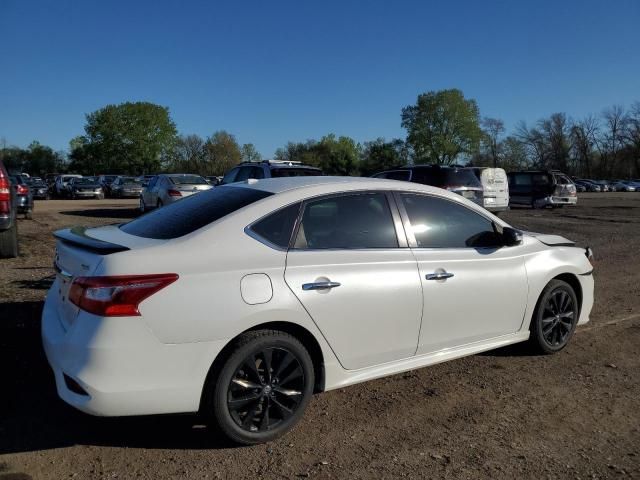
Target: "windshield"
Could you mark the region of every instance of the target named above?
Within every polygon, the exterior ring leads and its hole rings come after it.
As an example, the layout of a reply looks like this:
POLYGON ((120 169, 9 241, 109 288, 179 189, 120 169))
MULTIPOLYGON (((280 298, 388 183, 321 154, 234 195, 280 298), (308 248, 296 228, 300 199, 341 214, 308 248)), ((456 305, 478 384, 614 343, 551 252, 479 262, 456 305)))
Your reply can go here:
POLYGON ((272 193, 254 189, 225 186, 205 191, 186 198, 145 215, 120 226, 121 230, 129 234, 145 238, 160 239, 172 239, 186 235, 248 205, 271 195, 272 193))
POLYGON ((198 175, 182 175, 180 176, 171 176, 169 177, 172 183, 176 185, 209 185, 204 178, 198 175))
POLYGON ((71 181, 75 185, 90 184, 94 184, 95 183, 95 179, 91 177, 88 177, 84 178, 76 178, 71 181))
POLYGON ((142 184, 142 180, 138 178, 130 177, 124 177, 121 179, 121 183, 124 184, 142 184))

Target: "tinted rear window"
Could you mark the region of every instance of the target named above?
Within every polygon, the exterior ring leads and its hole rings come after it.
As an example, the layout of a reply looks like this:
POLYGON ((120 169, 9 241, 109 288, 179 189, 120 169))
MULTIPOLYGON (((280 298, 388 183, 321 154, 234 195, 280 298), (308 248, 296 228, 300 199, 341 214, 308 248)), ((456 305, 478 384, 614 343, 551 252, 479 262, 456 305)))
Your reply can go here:
POLYGON ((276 168, 271 170, 271 177, 286 177, 309 176, 322 176, 322 171, 310 168, 276 168))
POLYGON ((119 227, 126 233, 144 238, 161 239, 171 239, 180 237, 188 234, 225 216, 248 205, 271 195, 273 193, 247 188, 229 187, 225 186, 202 192, 161 208, 125 224, 119 227))
POLYGON ((173 176, 169 177, 172 183, 176 185, 190 185, 207 184, 206 180, 202 177, 197 175, 184 175, 180 176, 173 176))
POLYGON ((450 168, 418 168, 413 169, 412 182, 419 183, 439 187, 477 187, 481 189, 482 185, 472 170, 468 169, 450 168))

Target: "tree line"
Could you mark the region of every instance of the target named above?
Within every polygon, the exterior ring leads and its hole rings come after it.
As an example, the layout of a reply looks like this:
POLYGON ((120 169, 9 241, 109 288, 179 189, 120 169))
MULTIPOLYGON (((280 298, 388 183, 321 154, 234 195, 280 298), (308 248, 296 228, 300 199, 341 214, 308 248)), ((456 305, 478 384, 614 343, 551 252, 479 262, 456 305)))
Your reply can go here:
MULTIPOLYGON (((530 125, 520 122, 508 135, 502 119, 482 117, 476 101, 465 97, 461 90, 450 89, 420 93, 415 103, 401 108, 400 121, 407 133, 404 139, 377 139, 360 143, 349 137, 330 134, 303 142, 289 142, 275 151, 274 159, 301 162, 319 167, 329 175, 368 175, 390 167, 409 164, 471 165, 501 167, 508 171, 523 169, 558 169, 572 175, 595 178, 636 178, 640 176, 640 102, 635 102, 627 109, 620 106, 609 107, 599 115, 590 115, 581 119, 573 119, 565 113, 555 113, 530 125)), ((252 143, 240 144, 232 134, 221 129, 204 138, 194 134, 179 134, 167 107, 145 102, 127 102, 117 105, 108 105, 87 115, 83 134, 72 139, 67 156, 35 141, 25 149, 2 146, 0 157, 10 170, 41 174, 51 172, 76 172, 84 174, 116 173, 137 175, 166 171, 194 172, 203 175, 220 175, 242 161, 258 161, 263 158, 252 143)))

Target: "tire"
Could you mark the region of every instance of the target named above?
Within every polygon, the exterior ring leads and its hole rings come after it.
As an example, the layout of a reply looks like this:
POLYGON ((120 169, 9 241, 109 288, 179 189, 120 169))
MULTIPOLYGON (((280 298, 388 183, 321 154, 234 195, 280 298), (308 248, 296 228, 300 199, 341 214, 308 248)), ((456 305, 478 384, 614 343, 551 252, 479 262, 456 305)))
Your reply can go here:
POLYGON ((580 311, 580 306, 573 288, 567 283, 561 280, 551 280, 544 289, 541 294, 531 321, 529 343, 532 348, 539 353, 546 354, 556 353, 565 348, 575 331, 580 311))
POLYGON ((0 232, 0 258, 13 258, 18 257, 19 253, 18 242, 17 226, 17 222, 14 220, 12 227, 7 230, 0 232))
POLYGON ((314 383, 314 371, 312 359, 303 344, 295 337, 285 332, 273 330, 257 330, 241 335, 224 361, 218 367, 218 371, 212 371, 203 393, 204 413, 210 425, 224 434, 228 439, 237 444, 250 445, 272 441, 289 431, 301 418, 313 393, 314 383))

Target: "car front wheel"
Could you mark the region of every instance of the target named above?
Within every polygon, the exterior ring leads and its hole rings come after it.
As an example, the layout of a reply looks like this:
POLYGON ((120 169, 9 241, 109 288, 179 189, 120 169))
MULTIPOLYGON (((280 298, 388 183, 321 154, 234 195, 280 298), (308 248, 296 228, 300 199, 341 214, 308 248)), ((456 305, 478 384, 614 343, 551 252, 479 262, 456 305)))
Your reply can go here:
POLYGON ((205 412, 214 426, 235 443, 246 445, 256 444, 274 440, 292 428, 302 416, 313 392, 314 380, 314 370, 311 357, 301 342, 288 333, 270 330, 259 330, 246 333, 239 337, 229 356, 213 375, 208 387, 211 391, 204 391, 209 400, 205 402, 205 412))
POLYGON ((546 354, 556 353, 566 347, 575 330, 579 315, 579 306, 576 294, 571 286, 564 281, 555 279, 546 286, 541 295, 532 319, 530 331, 530 344, 536 351, 546 354))

